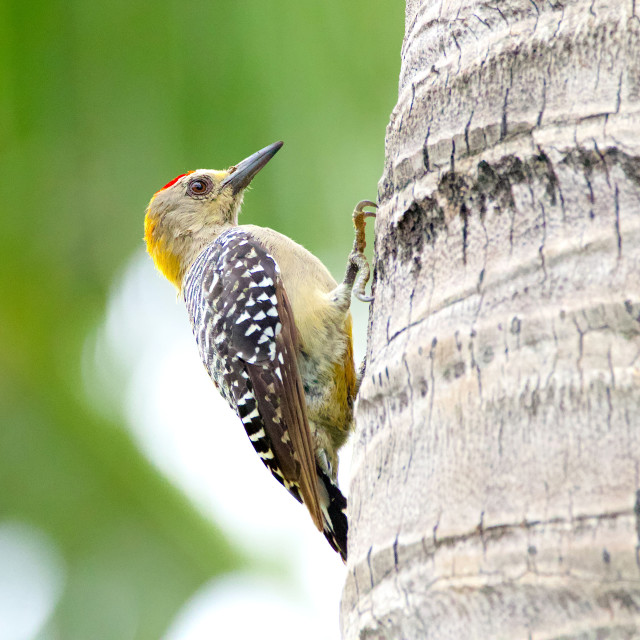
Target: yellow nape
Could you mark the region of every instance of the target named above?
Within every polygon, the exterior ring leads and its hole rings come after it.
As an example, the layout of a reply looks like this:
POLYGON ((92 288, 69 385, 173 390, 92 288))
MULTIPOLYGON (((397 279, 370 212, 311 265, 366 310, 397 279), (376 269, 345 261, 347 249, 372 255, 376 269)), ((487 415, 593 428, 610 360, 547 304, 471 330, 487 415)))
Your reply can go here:
POLYGON ((145 234, 144 238, 146 243, 147 251, 153 260, 156 267, 176 288, 181 289, 181 263, 179 257, 169 250, 166 244, 162 239, 158 239, 155 234, 156 225, 156 221, 150 218, 148 212, 145 218, 145 234))

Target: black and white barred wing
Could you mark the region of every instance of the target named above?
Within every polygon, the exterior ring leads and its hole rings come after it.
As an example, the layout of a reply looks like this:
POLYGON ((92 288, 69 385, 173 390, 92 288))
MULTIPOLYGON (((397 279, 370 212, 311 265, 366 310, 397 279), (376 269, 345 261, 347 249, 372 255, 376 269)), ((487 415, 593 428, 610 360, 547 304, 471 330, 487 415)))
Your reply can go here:
POLYGON ((306 404, 296 358, 296 331, 290 305, 276 263, 260 244, 243 230, 232 230, 224 233, 201 253, 187 274, 183 293, 203 362, 216 386, 233 409, 237 412, 256 451, 274 476, 298 499, 305 503, 317 527, 323 530, 323 520, 319 501, 315 455, 306 414, 306 404))

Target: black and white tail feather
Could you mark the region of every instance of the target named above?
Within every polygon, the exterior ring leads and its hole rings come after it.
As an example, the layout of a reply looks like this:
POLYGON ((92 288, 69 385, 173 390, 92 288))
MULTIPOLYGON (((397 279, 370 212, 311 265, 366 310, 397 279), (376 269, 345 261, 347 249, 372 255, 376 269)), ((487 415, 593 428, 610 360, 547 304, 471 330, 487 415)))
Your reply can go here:
POLYGON ((346 500, 334 480, 318 464, 306 413, 306 403, 297 363, 297 336, 290 305, 276 263, 260 243, 247 232, 237 228, 223 232, 216 241, 203 250, 185 276, 183 294, 203 362, 215 385, 232 408, 237 412, 256 451, 273 475, 299 501, 306 505, 316 526, 323 532, 329 543, 346 562, 347 538, 346 500))
POLYGON ((341 558, 346 562, 347 556, 347 541, 348 527, 346 513, 347 501, 335 482, 323 471, 317 466, 318 477, 324 491, 321 490, 321 506, 324 524, 323 532, 331 547, 340 554, 341 558), (326 499, 322 494, 326 491, 326 499))

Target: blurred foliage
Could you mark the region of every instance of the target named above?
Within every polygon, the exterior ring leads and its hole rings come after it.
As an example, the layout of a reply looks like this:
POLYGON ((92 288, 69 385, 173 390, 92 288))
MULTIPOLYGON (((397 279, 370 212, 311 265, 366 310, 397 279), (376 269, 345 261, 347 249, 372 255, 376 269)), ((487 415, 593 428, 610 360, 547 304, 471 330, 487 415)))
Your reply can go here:
POLYGON ((244 221, 272 226, 305 244, 338 270, 351 244, 350 211, 359 199, 374 198, 383 163, 385 125, 396 98, 403 15, 403 5, 362 0, 304 3, 287 0, 237 2, 157 0, 116 0, 101 2, 46 0, 27 3, 10 0, 0 4, 0 166, 2 177, 0 301, 0 518, 24 521, 46 532, 60 548, 67 566, 67 586, 51 627, 60 639, 158 638, 184 600, 204 581, 243 562, 242 555, 140 455, 126 429, 100 415, 83 396, 81 357, 84 341, 103 316, 110 284, 133 251, 141 246, 143 211, 152 193, 184 169, 227 167, 276 139, 286 144, 246 198, 244 221))

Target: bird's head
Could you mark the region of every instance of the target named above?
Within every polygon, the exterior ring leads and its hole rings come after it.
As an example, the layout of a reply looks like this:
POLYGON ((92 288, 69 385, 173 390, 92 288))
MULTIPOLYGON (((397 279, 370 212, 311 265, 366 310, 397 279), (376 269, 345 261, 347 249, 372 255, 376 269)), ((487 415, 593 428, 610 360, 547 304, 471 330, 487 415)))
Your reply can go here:
POLYGON ((145 218, 145 239, 147 250, 157 267, 176 287, 180 288, 183 276, 203 248, 212 242, 227 227, 236 225, 245 190, 253 178, 282 146, 283 142, 276 142, 266 147, 226 170, 196 170, 178 176, 154 194, 147 208, 145 218))

